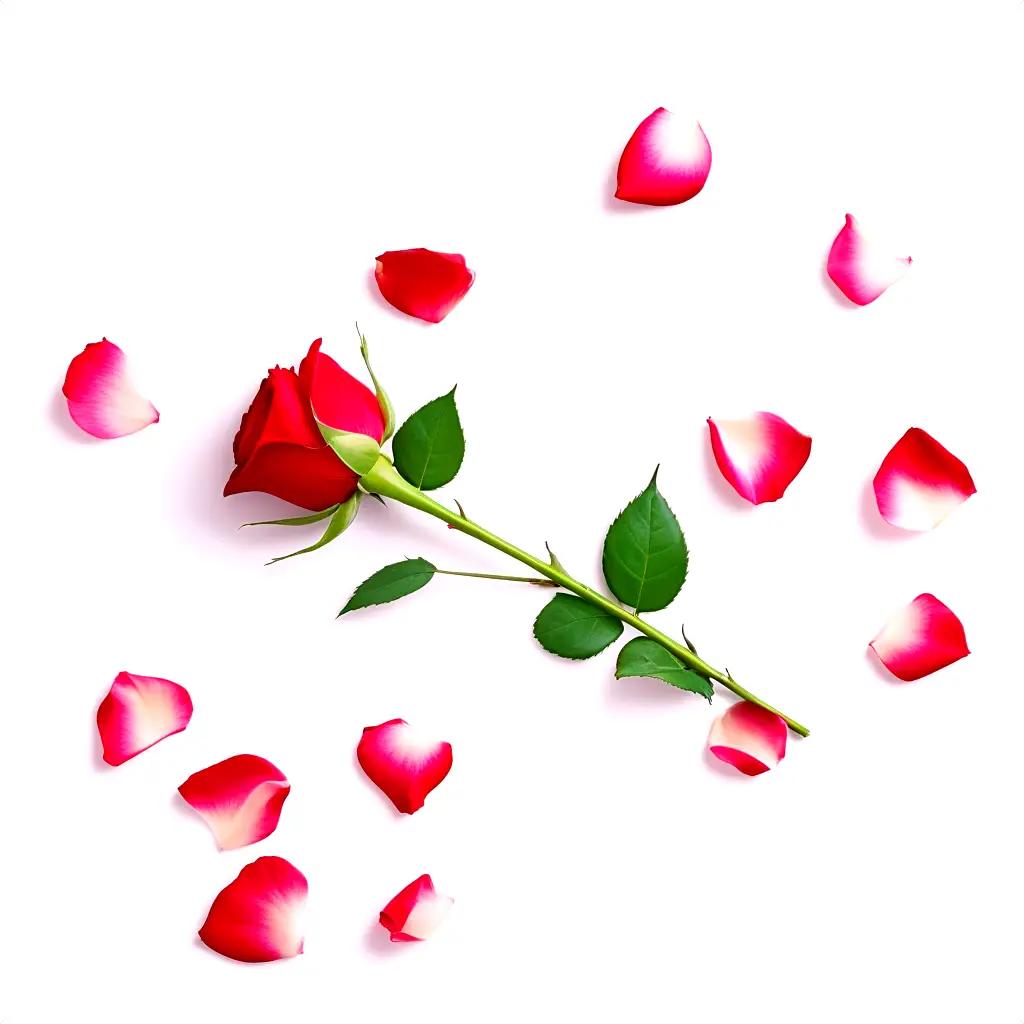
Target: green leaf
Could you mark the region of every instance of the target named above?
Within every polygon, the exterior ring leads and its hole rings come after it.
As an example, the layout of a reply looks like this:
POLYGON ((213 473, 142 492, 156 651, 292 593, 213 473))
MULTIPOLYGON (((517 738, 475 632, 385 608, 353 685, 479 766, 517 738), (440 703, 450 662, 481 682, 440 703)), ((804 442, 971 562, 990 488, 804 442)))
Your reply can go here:
POLYGON ((356 329, 360 339, 360 351, 365 365, 374 385, 377 399, 384 417, 384 433, 382 439, 382 443, 387 441, 393 435, 395 428, 395 415, 393 405, 374 372, 370 363, 366 338, 359 330, 358 323, 356 329))
MULTIPOLYGON (((355 518, 361 498, 361 494, 357 490, 347 501, 336 507, 324 533, 320 539, 314 544, 285 556, 280 556, 271 560, 268 565, 300 555, 311 552, 323 547, 335 539, 349 527, 355 518)), ((301 525, 297 519, 285 525, 301 525)), ((298 517, 303 519, 308 517, 298 517)))
POLYGON ((603 559, 604 575, 610 589, 619 600, 641 612, 661 609, 669 605, 681 589, 686 576, 688 560, 687 548, 678 522, 656 486, 657 469, 648 487, 627 506, 610 527, 604 544, 603 559))
POLYGON ((713 694, 713 688, 710 682, 689 668, 673 654, 655 641, 641 635, 629 641, 619 652, 615 674, 616 678, 635 677, 647 677, 659 679, 681 689, 696 693, 711 701, 713 694))
POLYGON ((351 611, 373 605, 388 603, 413 593, 426 585, 434 576, 436 569, 434 565, 422 558, 413 558, 389 565, 377 571, 358 586, 345 606, 339 613, 339 617, 351 611))
POLYGON ((430 402, 410 416, 395 435, 393 443, 395 466, 404 478, 415 486, 425 490, 435 489, 453 480, 462 464, 465 451, 465 441, 455 402, 453 388, 451 392, 430 402))
POLYGON ((551 653, 570 659, 584 659, 594 656, 614 642, 622 634, 623 626, 619 620, 582 599, 568 594, 557 594, 541 611, 534 623, 534 635, 541 645, 551 653))
POLYGON ((361 477, 372 468, 381 454, 380 446, 375 439, 367 435, 338 429, 317 421, 322 436, 342 461, 355 473, 361 477))
POLYGON ((263 525, 296 526, 310 525, 333 516, 340 506, 336 504, 322 511, 303 516, 267 521, 259 521, 242 524, 243 527, 263 525))

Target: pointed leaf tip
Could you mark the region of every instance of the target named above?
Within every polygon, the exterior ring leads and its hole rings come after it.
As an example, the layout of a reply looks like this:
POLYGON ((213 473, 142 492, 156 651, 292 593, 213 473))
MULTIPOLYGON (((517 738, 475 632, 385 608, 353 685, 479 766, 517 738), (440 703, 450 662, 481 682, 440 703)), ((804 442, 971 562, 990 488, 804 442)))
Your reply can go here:
POLYGON ((370 576, 357 587, 349 600, 338 614, 338 618, 348 612, 373 605, 388 603, 415 592, 430 582, 437 570, 435 566, 423 558, 416 557, 386 566, 370 576))

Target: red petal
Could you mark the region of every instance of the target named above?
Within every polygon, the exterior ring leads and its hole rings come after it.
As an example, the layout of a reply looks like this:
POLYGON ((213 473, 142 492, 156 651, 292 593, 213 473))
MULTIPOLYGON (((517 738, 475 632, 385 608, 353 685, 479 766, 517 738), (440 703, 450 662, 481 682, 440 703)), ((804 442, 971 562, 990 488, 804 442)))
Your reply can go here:
POLYGON ((888 670, 902 681, 913 681, 937 671, 969 655, 964 629, 959 619, 946 605, 930 594, 922 594, 891 618, 869 645, 888 670))
POLYGON ((165 679, 119 672, 97 712, 97 724, 103 748, 103 758, 109 765, 120 765, 162 740, 185 729, 192 715, 193 707, 188 691, 182 686, 165 679))
POLYGON ((740 702, 732 706, 713 723, 708 743, 710 751, 718 758, 736 768, 745 775, 755 776, 774 768, 786 756, 787 728, 781 716, 748 702, 740 702))
POLYGON ((437 323, 443 320, 465 296, 474 281, 474 273, 466 267, 465 259, 462 255, 437 252, 423 248, 385 252, 377 257, 375 276, 381 294, 389 303, 404 313, 432 323, 437 323))
POLYGON ((451 898, 437 894, 430 876, 426 873, 400 891, 380 913, 380 924, 390 932, 392 942, 420 941, 429 937, 447 914, 453 902, 451 898))
POLYGON ((874 489, 879 512, 887 522, 907 530, 925 531, 936 526, 955 508, 977 491, 967 467, 925 431, 916 427, 908 430, 886 456, 874 478, 874 489))
POLYGON ((199 933, 201 940, 211 949, 234 960, 253 963, 273 961, 302 954, 304 941, 302 920, 308 889, 306 877, 286 860, 278 857, 262 857, 242 869, 237 878, 218 894, 199 933))
POLYGON ((637 127, 624 149, 618 165, 616 197, 629 202, 659 206, 680 204, 692 198, 702 190, 709 175, 712 157, 710 145, 699 123, 676 117, 664 108, 658 108, 637 127))
POLYGON ((190 776, 179 788, 180 796, 207 822, 221 850, 235 849, 263 840, 276 829, 283 804, 290 791, 290 786, 285 776, 269 760, 253 755, 244 754, 234 756, 190 776))
POLYGON ((403 719, 394 719, 379 725, 365 728, 357 748, 357 758, 365 773, 388 797, 401 812, 411 814, 423 806, 426 796, 444 780, 452 766, 452 746, 447 742, 428 740, 418 736, 403 719))
POLYGON ((827 270, 830 278, 847 298, 859 305, 866 305, 874 301, 894 283, 906 274, 912 262, 910 257, 903 258, 895 257, 881 251, 864 236, 853 216, 847 213, 844 226, 834 240, 827 261, 827 270))
POLYGON ((384 417, 375 394, 362 383, 342 368, 329 356, 320 351, 322 339, 317 339, 312 344, 299 369, 299 377, 309 405, 322 423, 337 429, 368 435, 380 442, 384 432, 384 417))
POLYGON ((754 504, 779 500, 806 463, 811 450, 811 438, 800 433, 779 416, 764 411, 743 420, 708 420, 712 450, 717 464, 723 475, 740 495, 754 504))
POLYGON ((67 400, 69 412, 74 421, 81 429, 95 437, 109 439, 128 435, 159 421, 159 414, 152 404, 137 392, 127 376, 125 355, 121 349, 104 338, 101 342, 88 344, 69 364, 62 391, 67 400))

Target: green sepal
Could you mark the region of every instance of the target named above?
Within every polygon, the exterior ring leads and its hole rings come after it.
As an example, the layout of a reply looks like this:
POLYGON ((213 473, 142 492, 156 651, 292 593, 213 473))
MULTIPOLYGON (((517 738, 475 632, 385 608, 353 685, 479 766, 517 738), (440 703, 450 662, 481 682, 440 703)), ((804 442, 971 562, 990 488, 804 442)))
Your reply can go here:
POLYGON ((251 526, 266 525, 291 526, 301 526, 310 525, 333 516, 340 506, 336 504, 322 511, 303 516, 287 518, 276 520, 251 522, 242 524, 242 528, 251 526))
POLYGON ((381 454, 380 446, 374 438, 360 433, 345 431, 317 421, 317 424, 324 439, 345 465, 360 477, 372 468, 381 454))
POLYGON ((395 414, 393 405, 376 375, 371 365, 368 352, 368 346, 366 338, 359 330, 358 323, 356 329, 360 339, 360 350, 364 363, 374 385, 377 399, 384 417, 384 432, 381 443, 385 442, 393 436, 395 429, 395 414))
POLYGON ((621 649, 618 655, 615 673, 616 678, 637 677, 657 678, 678 688, 701 695, 710 702, 714 691, 710 682, 689 668, 672 653, 650 638, 640 636, 632 639, 621 649))
POLYGON ((616 618, 576 596, 558 593, 541 611, 534 623, 534 636, 546 650, 561 657, 576 660, 589 658, 599 653, 619 638, 623 630, 622 623, 616 618))
POLYGON ((391 602, 415 592, 430 582, 436 571, 436 567, 426 560, 417 557, 388 565, 374 573, 358 586, 337 617, 357 609, 391 602))
MULTIPOLYGON (((321 538, 314 544, 285 556, 280 556, 272 559, 268 565, 300 555, 314 551, 325 546, 343 533, 351 524, 356 516, 361 498, 361 494, 357 490, 350 498, 336 507, 321 538)), ((285 525, 301 525, 297 519, 285 525)))
POLYGON ((455 401, 454 387, 451 392, 431 401, 412 414, 398 430, 394 437, 393 446, 395 467, 408 482, 423 490, 431 490, 447 484, 457 475, 465 454, 465 440, 455 401))

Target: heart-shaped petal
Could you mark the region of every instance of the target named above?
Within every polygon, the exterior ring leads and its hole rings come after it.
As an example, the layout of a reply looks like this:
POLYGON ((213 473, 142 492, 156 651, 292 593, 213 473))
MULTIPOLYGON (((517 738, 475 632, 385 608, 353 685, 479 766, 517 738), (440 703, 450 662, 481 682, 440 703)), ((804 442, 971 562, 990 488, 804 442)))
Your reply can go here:
POLYGON ((709 749, 716 757, 748 776, 756 776, 776 767, 785 756, 787 739, 787 726, 779 715, 752 703, 744 701, 732 706, 713 723, 708 742, 709 749))
POLYGON ((845 223, 833 242, 827 259, 827 271, 830 278, 849 300, 859 305, 866 305, 874 301, 894 283, 906 274, 912 262, 910 257, 895 257, 881 250, 864 235, 854 217, 847 213, 845 223))
POLYGON ((128 435, 159 421, 159 414, 153 405, 139 394, 127 376, 125 353, 116 345, 104 338, 100 342, 88 344, 69 364, 62 390, 72 419, 84 431, 97 438, 110 439, 128 435))
POLYGON ((212 831, 220 850, 235 849, 258 842, 273 833, 278 824, 283 804, 290 792, 290 784, 277 767, 263 757, 241 753, 191 775, 179 788, 180 795, 204 820, 212 831))
POLYGON ((380 923, 390 934, 392 942, 422 941, 434 932, 451 908, 453 900, 436 892, 430 875, 424 874, 400 891, 380 913, 380 923))
POLYGON ((886 456, 874 478, 873 485, 879 512, 886 521, 905 530, 924 531, 934 528, 946 518, 950 512, 977 491, 966 465, 924 430, 915 427, 909 429, 886 456))
POLYGON ((375 278, 382 296, 394 307, 411 316, 433 323, 441 322, 466 295, 474 281, 474 273, 467 268, 465 258, 460 254, 436 252, 425 248, 385 252, 377 257, 375 278))
POLYGON ((932 595, 927 593, 920 595, 891 618, 869 645, 888 670, 902 681, 914 681, 935 672, 965 657, 970 653, 962 623, 949 607, 932 595))
POLYGON ((427 795, 442 782, 452 768, 452 748, 449 743, 422 737, 402 719, 394 719, 379 725, 364 728, 357 750, 357 758, 365 773, 388 797, 400 812, 411 814, 421 808, 427 795))
POLYGON ((162 740, 185 729, 192 715, 193 707, 189 692, 183 687, 166 679, 119 672, 97 712, 97 724, 103 748, 103 758, 110 766, 120 765, 162 740))
POLYGON ((719 469, 740 496, 755 504, 779 500, 810 457, 812 439, 800 433, 782 418, 772 413, 759 412, 745 419, 715 421, 708 419, 712 450, 719 469))
POLYGON ((237 878, 218 894, 199 933, 201 940, 210 948, 226 957, 242 962, 259 963, 293 957, 302 953, 304 944, 303 919, 308 890, 307 879, 288 861, 278 857, 262 857, 242 869, 237 878))

